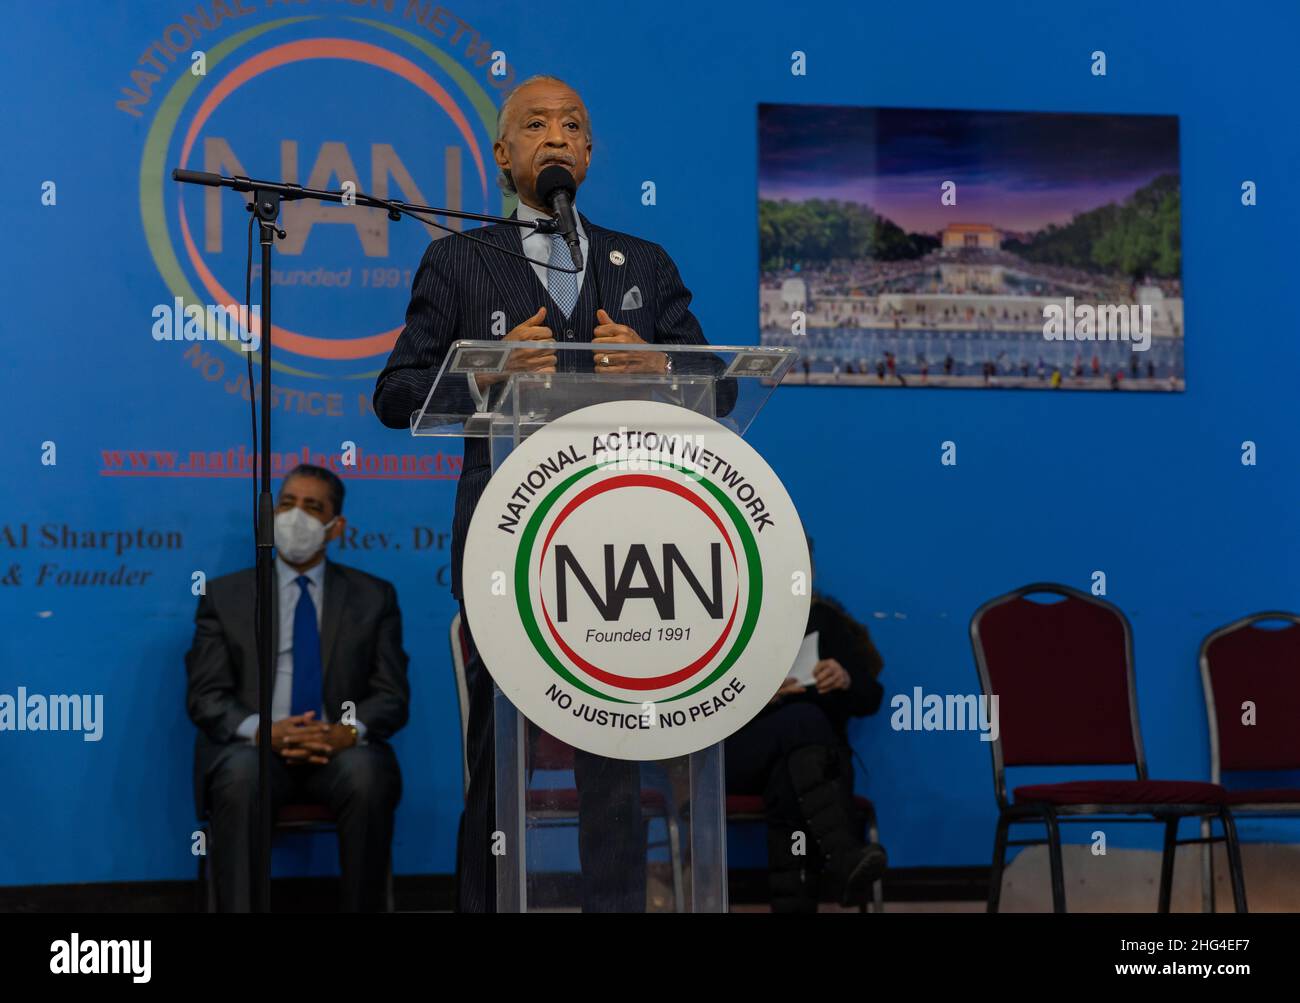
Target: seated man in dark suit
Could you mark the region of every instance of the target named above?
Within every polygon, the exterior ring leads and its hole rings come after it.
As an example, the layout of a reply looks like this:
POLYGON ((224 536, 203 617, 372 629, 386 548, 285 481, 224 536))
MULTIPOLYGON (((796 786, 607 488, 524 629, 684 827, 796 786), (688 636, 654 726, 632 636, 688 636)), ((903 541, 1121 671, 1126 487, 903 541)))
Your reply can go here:
MULTIPOLYGON (((407 658, 402 646, 401 619, 395 591, 389 582, 325 559, 325 546, 343 532, 343 483, 333 472, 321 467, 300 464, 282 483, 275 516, 276 570, 273 709, 271 778, 274 807, 302 801, 328 805, 337 820, 344 911, 376 911, 384 909, 394 814, 401 792, 401 772, 388 739, 408 721, 407 658)), ((220 911, 246 911, 250 908, 252 859, 258 821, 258 669, 254 601, 255 570, 251 568, 210 581, 197 609, 195 639, 186 657, 188 714, 200 732, 196 745, 195 790, 200 818, 207 808, 211 821, 211 860, 220 911)))

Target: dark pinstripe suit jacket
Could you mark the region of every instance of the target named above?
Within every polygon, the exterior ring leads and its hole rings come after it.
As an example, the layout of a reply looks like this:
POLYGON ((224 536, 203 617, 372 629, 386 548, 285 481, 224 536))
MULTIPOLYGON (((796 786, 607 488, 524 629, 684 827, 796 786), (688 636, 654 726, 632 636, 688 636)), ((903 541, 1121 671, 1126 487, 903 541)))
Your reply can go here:
MULTIPOLYGON (((549 300, 530 263, 449 234, 429 244, 415 277, 405 326, 377 382, 372 404, 378 416, 390 428, 408 428, 410 416, 422 406, 451 343, 459 339, 492 339, 492 313, 503 310, 507 332, 527 319, 549 300)), ((671 258, 660 245, 596 225, 580 216, 590 244, 581 299, 569 324, 549 309, 545 322, 557 340, 565 340, 565 328, 573 330, 572 341, 591 341, 596 307, 603 307, 615 321, 632 327, 645 341, 666 344, 705 344, 704 334, 689 307, 692 298, 671 258), (632 310, 620 309, 626 292, 636 286, 641 292, 642 307, 632 310), (622 251, 625 263, 616 266, 609 258, 612 251, 622 251), (577 316, 589 304, 591 316, 577 316)), ((452 532, 452 591, 459 598, 464 540, 475 506, 492 472, 485 439, 468 439, 457 493, 452 532)), ((474 238, 523 254, 519 227, 495 225, 470 231, 474 238)), ((449 395, 464 395, 448 402, 472 411, 468 385, 458 380, 448 388, 449 395)))

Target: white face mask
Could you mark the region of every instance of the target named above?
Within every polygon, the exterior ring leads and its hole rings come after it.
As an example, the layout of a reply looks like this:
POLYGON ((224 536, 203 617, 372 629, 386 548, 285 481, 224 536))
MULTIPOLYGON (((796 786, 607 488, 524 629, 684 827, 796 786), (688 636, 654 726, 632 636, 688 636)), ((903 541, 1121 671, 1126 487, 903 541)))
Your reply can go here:
POLYGON ((278 553, 286 561, 293 564, 303 564, 316 555, 324 546, 326 532, 335 520, 326 524, 296 506, 276 515, 274 522, 274 542, 278 553))

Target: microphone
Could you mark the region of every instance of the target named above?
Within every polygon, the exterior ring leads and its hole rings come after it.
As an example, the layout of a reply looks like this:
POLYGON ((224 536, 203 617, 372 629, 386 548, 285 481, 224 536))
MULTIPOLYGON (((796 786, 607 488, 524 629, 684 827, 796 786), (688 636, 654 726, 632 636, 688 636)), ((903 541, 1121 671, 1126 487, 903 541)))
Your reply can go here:
POLYGON ((536 186, 538 195, 557 218, 561 233, 569 247, 575 269, 582 270, 583 262, 575 215, 572 205, 577 185, 572 173, 562 165, 553 164, 544 168, 538 176, 536 186))
POLYGON ((183 183, 197 184, 218 187, 222 185, 222 175, 214 173, 188 170, 177 168, 172 171, 173 180, 183 183))

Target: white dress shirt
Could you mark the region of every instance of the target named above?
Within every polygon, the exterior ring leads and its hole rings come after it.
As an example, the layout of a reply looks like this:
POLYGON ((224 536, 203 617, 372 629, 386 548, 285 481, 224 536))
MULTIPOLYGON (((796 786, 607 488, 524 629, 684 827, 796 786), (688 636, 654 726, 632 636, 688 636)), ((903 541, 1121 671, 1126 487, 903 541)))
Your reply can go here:
MULTIPOLYGON (((302 592, 296 581, 301 573, 308 579, 308 591, 315 608, 318 632, 322 624, 325 569, 326 564, 324 560, 305 572, 298 572, 277 555, 276 566, 279 609, 278 647, 272 695, 272 721, 278 721, 290 716, 292 699, 293 656, 292 651, 294 622, 297 604, 302 599, 302 592)), ((245 718, 237 729, 237 735, 255 742, 261 714, 255 713, 245 718)), ((358 731, 358 742, 364 735, 364 725, 359 721, 354 721, 358 731)), ((325 708, 325 721, 333 721, 325 708)))
MULTIPOLYGON (((531 231, 521 230, 523 253, 533 261, 533 269, 543 288, 549 290, 549 275, 551 270, 543 266, 550 261, 552 249, 552 235, 531 231)), ((576 276, 580 296, 585 275, 586 267, 589 256, 589 242, 581 221, 575 210, 575 217, 584 267, 576 276)), ((552 218, 549 213, 535 209, 520 201, 518 205, 517 215, 520 220, 531 221, 552 218)), ((548 318, 547 321, 558 325, 563 318, 548 318)), ((567 255, 563 262, 565 267, 572 267, 567 255)))
MULTIPOLYGON (((552 235, 521 229, 523 252, 532 262, 532 268, 543 288, 549 292, 549 275, 552 270, 544 266, 550 262, 552 250, 552 235)), ((581 220, 575 211, 575 219, 582 254, 583 270, 576 274, 578 293, 580 297, 589 256, 589 242, 581 220)), ((533 208, 520 200, 517 209, 517 217, 522 220, 532 221, 552 218, 549 213, 533 208)), ((486 406, 486 393, 479 388, 473 374, 467 374, 468 384, 477 409, 482 412, 486 406)), ((554 335, 557 329, 564 321, 564 317, 550 317, 545 318, 545 325, 550 327, 554 335)), ((563 262, 566 267, 571 267, 571 262, 567 256, 563 262)))

